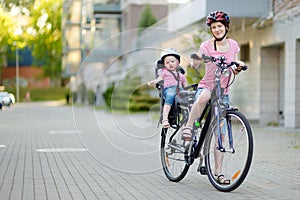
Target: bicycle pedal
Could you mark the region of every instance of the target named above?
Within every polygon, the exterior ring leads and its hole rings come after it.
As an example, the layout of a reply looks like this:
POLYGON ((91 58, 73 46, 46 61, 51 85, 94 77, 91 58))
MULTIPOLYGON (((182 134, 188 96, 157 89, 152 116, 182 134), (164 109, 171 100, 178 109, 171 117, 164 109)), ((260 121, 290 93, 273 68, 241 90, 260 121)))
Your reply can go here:
POLYGON ((207 175, 207 172, 205 166, 201 166, 200 169, 199 167, 197 171, 200 172, 201 175, 207 175))

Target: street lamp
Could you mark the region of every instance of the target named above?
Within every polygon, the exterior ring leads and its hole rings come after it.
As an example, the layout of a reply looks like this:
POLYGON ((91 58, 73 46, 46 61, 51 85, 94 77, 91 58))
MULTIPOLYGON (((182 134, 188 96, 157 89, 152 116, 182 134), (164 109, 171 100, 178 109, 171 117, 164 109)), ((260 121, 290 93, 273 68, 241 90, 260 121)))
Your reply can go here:
POLYGON ((14 46, 16 47, 16 56, 15 54, 16 58, 16 102, 19 102, 19 54, 17 44, 18 43, 14 42, 14 46))
MULTIPOLYGON (((20 100, 19 95, 19 55, 17 42, 14 42, 14 46, 16 47, 16 102, 19 102, 19 98, 20 100)), ((20 37, 18 36, 22 35, 23 32, 22 27, 17 27, 17 29, 16 29, 14 34, 16 37, 20 37)))
POLYGON ((26 20, 22 17, 22 12, 28 12, 28 10, 20 9, 22 8, 15 5, 14 4, 11 8, 10 12, 9 14, 16 19, 16 25, 14 33, 15 38, 15 42, 13 43, 16 48, 16 102, 19 102, 19 64, 19 58, 18 45, 17 41, 19 40, 21 35, 23 34, 23 31, 22 26, 26 24, 26 20))
POLYGON ((19 57, 18 48, 16 45, 16 101, 19 102, 19 57))

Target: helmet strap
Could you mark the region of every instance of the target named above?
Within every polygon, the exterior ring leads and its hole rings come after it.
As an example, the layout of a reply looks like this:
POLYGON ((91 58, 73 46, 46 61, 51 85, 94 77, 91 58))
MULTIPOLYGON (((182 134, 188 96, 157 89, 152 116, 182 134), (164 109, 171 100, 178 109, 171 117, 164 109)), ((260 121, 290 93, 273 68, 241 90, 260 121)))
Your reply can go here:
POLYGON ((217 47, 216 42, 218 41, 222 41, 227 35, 228 31, 226 28, 226 31, 223 37, 221 38, 217 38, 213 35, 215 39, 214 42, 214 50, 217 51, 217 47))

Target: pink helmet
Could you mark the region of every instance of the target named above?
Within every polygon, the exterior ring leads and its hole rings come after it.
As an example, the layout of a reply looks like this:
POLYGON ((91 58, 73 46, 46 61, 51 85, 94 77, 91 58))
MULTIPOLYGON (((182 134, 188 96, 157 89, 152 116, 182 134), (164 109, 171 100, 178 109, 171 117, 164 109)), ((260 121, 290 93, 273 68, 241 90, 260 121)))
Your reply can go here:
POLYGON ((225 12, 221 11, 214 11, 216 12, 211 12, 208 16, 207 15, 206 22, 208 26, 211 26, 212 23, 216 22, 220 22, 225 25, 223 26, 229 27, 230 22, 230 18, 229 17, 225 12))

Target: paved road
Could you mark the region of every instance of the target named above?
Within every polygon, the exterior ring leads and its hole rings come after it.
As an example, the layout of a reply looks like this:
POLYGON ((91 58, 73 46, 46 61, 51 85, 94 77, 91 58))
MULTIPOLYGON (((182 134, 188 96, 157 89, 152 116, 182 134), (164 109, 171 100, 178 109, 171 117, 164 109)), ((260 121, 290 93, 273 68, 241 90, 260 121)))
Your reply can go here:
POLYGON ((11 108, 4 108, 0 115, 0 200, 10 199, 14 200, 51 199, 49 200, 84 199, 90 200, 95 199, 183 199, 300 199, 300 130, 277 128, 260 127, 254 124, 253 129, 255 140, 255 150, 253 164, 246 181, 236 190, 230 193, 223 193, 219 192, 211 186, 207 178, 196 173, 196 166, 192 167, 186 177, 179 183, 169 182, 164 176, 160 166, 159 147, 159 131, 156 127, 156 115, 138 114, 131 115, 110 113, 103 111, 96 111, 92 108, 65 106, 49 103, 47 104, 18 104, 11 108))

